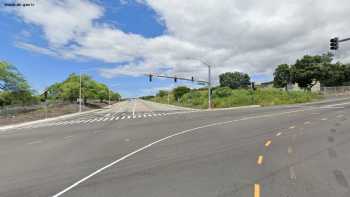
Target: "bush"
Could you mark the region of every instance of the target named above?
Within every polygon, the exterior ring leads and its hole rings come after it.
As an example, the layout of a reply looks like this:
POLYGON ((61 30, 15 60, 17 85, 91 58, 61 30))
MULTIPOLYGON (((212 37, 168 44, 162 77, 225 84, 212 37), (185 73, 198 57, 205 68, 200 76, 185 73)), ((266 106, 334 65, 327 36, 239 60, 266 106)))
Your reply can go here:
POLYGON ((232 89, 228 87, 222 87, 215 89, 213 92, 213 97, 227 97, 232 95, 232 89))

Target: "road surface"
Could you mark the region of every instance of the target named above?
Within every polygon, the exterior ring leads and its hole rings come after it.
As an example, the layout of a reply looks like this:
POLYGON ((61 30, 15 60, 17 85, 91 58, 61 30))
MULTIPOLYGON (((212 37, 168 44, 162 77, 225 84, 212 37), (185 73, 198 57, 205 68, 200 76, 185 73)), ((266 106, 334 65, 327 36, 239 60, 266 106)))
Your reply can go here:
POLYGON ((202 111, 157 104, 140 100, 127 101, 114 105, 112 108, 68 119, 7 130, 0 133, 0 197, 45 196, 78 196, 167 197, 180 196, 203 197, 249 196, 258 197, 302 197, 306 196, 329 197, 350 197, 349 187, 350 175, 350 98, 309 104, 228 110, 202 111))

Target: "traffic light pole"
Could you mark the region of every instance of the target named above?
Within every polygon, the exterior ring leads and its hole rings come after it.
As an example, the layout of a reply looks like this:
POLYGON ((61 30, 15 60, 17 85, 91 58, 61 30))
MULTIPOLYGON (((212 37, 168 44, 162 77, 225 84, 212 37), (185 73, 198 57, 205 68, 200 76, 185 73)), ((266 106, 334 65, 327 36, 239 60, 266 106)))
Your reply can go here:
POLYGON ((208 109, 211 109, 211 67, 208 63, 207 67, 208 65, 208 109))

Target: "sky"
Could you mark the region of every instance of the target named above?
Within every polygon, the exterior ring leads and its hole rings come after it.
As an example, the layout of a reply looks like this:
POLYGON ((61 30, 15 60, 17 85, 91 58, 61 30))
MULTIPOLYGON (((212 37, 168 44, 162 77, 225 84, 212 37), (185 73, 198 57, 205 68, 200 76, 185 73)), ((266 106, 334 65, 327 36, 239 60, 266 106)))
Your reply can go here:
MULTIPOLYGON (((336 36, 343 38, 350 37, 350 1, 346 0, 204 0, 108 0, 36 0, 16 1, 20 3, 31 3, 35 6, 7 7, 3 4, 17 2, 12 0, 0 0, 0 60, 4 60, 16 66, 36 91, 40 92, 53 83, 63 81, 71 72, 88 74, 98 81, 109 85, 112 89, 121 93, 123 97, 133 97, 157 93, 161 89, 167 89, 182 85, 193 87, 201 87, 197 84, 186 82, 175 83, 168 79, 155 79, 150 83, 145 75, 151 73, 207 80, 208 70, 202 61, 212 65, 213 83, 218 84, 219 73, 238 71, 248 73, 254 82, 263 82, 272 80, 275 66, 285 63, 292 64, 297 59, 306 54, 312 55, 326 53, 329 49, 329 39, 336 36)), ((342 43, 335 59, 346 63, 350 61, 350 43, 342 43)))

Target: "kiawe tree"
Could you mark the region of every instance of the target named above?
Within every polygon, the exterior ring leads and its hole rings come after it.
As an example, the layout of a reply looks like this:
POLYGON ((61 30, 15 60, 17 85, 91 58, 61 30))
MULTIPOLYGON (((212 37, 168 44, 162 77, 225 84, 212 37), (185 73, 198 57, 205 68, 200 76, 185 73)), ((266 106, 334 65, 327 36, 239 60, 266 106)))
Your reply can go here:
POLYGON ((306 89, 311 89, 317 82, 321 81, 322 77, 323 77, 322 72, 322 67, 326 64, 331 64, 332 59, 332 55, 330 54, 324 54, 322 55, 311 56, 307 55, 303 56, 303 58, 297 60, 295 64, 291 66, 291 72, 293 83, 298 83, 299 87, 306 89))
POLYGON ((29 85, 22 75, 17 69, 16 67, 4 61, 0 61, 0 106, 13 104, 17 103, 21 103, 22 105, 33 102, 37 100, 33 95, 33 91, 31 89, 29 85))
POLYGON ((287 85, 292 81, 291 74, 291 67, 287 64, 281 64, 280 66, 279 64, 275 70, 274 75, 274 87, 281 88, 285 88, 287 91, 287 85))
POLYGON ((248 74, 239 72, 233 72, 235 73, 229 72, 227 72, 220 75, 219 74, 219 78, 220 86, 225 87, 229 87, 233 89, 236 89, 242 87, 248 87, 250 83, 250 78, 248 74))

